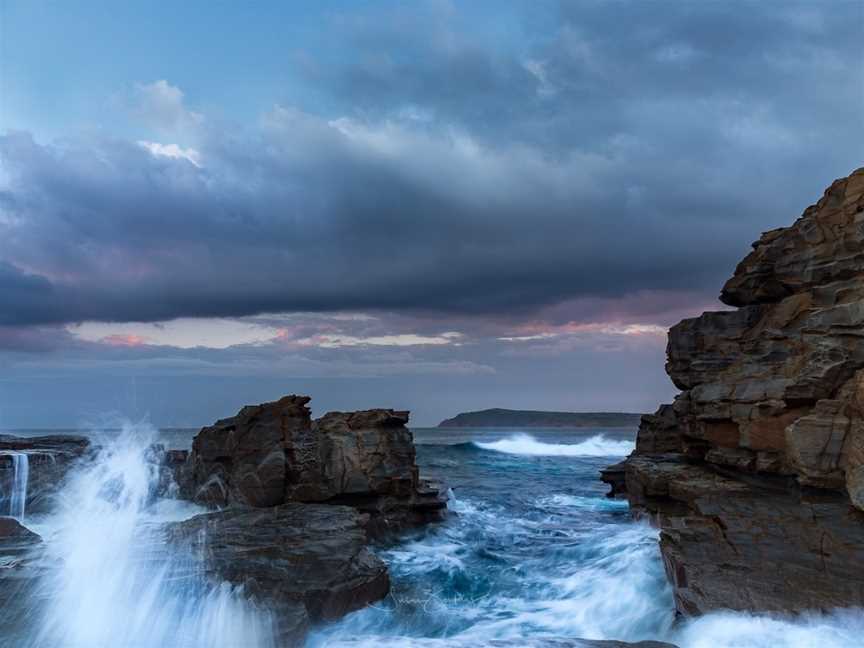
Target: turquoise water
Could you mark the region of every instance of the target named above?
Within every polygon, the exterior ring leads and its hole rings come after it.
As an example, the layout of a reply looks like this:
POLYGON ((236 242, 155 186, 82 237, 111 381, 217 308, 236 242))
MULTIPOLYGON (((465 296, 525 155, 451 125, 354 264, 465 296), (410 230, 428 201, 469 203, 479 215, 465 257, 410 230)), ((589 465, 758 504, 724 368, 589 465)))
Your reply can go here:
POLYGON ((673 622, 671 594, 667 587, 653 529, 631 521, 626 502, 605 498, 606 487, 598 479, 598 470, 628 453, 633 447, 634 430, 488 430, 415 430, 421 474, 443 481, 451 490, 450 519, 380 552, 391 568, 394 589, 386 601, 352 616, 315 636, 311 645, 322 646, 341 642, 398 645, 434 638, 476 646, 487 640, 553 636, 639 640, 665 635, 673 622))

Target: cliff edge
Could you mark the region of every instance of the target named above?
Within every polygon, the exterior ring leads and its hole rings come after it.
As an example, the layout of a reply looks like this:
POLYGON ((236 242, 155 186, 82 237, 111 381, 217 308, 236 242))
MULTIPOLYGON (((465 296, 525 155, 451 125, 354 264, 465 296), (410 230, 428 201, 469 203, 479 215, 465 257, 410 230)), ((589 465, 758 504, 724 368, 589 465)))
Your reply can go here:
POLYGON ((660 527, 660 547, 679 613, 696 614, 718 609, 795 612, 864 605, 864 167, 835 182, 792 226, 765 232, 723 288, 720 300, 737 310, 711 312, 680 322, 669 331, 666 372, 681 391, 674 403, 642 418, 635 451, 627 460, 603 471, 603 479, 612 486, 612 495, 627 497, 635 513, 650 515, 660 527))

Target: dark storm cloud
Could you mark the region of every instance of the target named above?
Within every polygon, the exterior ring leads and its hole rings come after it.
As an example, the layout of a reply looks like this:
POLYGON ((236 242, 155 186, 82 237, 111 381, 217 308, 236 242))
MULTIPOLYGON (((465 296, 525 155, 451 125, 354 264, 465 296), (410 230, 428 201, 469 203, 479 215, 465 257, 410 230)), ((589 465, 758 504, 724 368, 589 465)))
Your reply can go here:
POLYGON ((0 138, 0 325, 20 325, 82 321, 152 321, 184 316, 238 316, 264 312, 384 309, 458 315, 484 313, 529 315, 568 300, 613 298, 639 291, 713 292, 760 230, 791 222, 834 177, 848 173, 859 161, 863 45, 855 33, 863 12, 859 3, 804 5, 768 3, 590 3, 569 4, 526 21, 519 43, 472 37, 470 20, 453 12, 363 20, 341 19, 337 33, 357 55, 303 68, 329 106, 326 117, 294 108, 274 108, 257 127, 216 127, 198 113, 183 114, 182 93, 166 83, 140 87, 170 97, 171 125, 196 154, 92 135, 43 144, 22 132, 0 138))

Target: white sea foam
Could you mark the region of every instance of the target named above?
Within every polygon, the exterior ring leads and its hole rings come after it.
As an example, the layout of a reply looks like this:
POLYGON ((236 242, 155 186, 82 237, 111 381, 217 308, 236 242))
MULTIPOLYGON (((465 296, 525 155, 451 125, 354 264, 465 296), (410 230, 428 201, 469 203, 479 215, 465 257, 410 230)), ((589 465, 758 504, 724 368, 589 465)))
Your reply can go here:
POLYGON ((815 614, 804 615, 796 618, 728 612, 711 614, 689 621, 669 639, 683 648, 848 648, 861 645, 864 634, 864 610, 836 610, 830 614, 815 614))
POLYGON ((542 509, 555 509, 559 510, 576 509, 587 511, 626 511, 629 505, 626 500, 614 499, 598 496, 593 497, 563 494, 554 494, 554 495, 542 497, 537 500, 536 505, 542 509))
POLYGON ((624 456, 630 453, 634 447, 634 442, 629 440, 620 440, 610 439, 601 434, 593 436, 583 441, 573 444, 559 444, 542 442, 527 434, 519 433, 498 441, 486 442, 474 442, 476 446, 484 449, 510 454, 536 456, 564 456, 605 457, 624 456))

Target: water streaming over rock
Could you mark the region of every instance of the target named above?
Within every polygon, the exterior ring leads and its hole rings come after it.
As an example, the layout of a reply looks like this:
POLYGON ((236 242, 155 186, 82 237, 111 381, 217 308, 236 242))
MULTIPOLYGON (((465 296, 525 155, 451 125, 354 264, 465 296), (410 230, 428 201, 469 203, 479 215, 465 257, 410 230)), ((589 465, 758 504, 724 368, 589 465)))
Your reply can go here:
POLYGON ((26 508, 27 489, 29 474, 29 459, 27 453, 12 453, 13 469, 13 473, 10 497, 10 510, 9 515, 23 522, 26 508))

